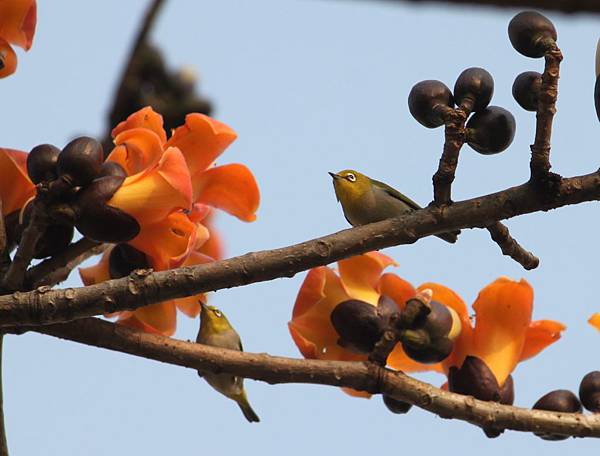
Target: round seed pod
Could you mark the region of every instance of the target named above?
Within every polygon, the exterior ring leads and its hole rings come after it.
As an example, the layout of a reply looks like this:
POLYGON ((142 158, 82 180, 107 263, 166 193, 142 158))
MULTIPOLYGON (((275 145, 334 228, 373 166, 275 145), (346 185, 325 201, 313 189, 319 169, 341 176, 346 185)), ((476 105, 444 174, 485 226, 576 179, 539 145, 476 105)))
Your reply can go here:
POLYGON ((123 167, 119 163, 110 161, 108 162, 104 162, 101 167, 100 172, 98 177, 113 176, 127 178, 127 173, 123 167))
POLYGON ((86 237, 101 242, 121 243, 133 239, 140 232, 140 226, 134 217, 116 208, 105 204, 113 195, 124 181, 124 177, 112 176, 106 176, 94 180, 86 187, 80 191, 76 202, 77 214, 76 228, 86 237))
POLYGON ((523 109, 534 112, 537 111, 538 101, 539 94, 542 82, 542 76, 540 73, 533 71, 528 71, 520 74, 516 77, 512 87, 512 96, 523 109))
POLYGON ((454 106, 454 102, 452 94, 447 86, 440 81, 434 80, 425 80, 414 85, 409 94, 408 103, 410 112, 415 119, 424 126, 428 128, 436 128, 444 124, 443 116, 442 115, 444 111, 454 106))
POLYGON ((453 342, 446 337, 441 337, 433 339, 429 339, 426 332, 422 330, 417 331, 409 331, 405 332, 402 341, 402 346, 405 353, 408 357, 418 362, 426 364, 432 364, 440 362, 447 358, 453 350, 453 342), (412 334, 417 333, 425 336, 422 341, 418 341, 419 337, 406 337, 407 333, 412 334))
POLYGON ((496 377, 484 361, 477 357, 473 356, 467 356, 460 368, 454 367, 450 367, 448 375, 448 382, 449 390, 460 394, 472 396, 479 400, 499 402, 505 404, 512 404, 514 400, 514 385, 511 375, 506 379, 502 387, 499 386, 496 377))
POLYGON ((57 166, 58 175, 68 177, 74 186, 84 186, 88 184, 99 175, 104 158, 103 150, 101 144, 95 139, 88 137, 80 137, 73 140, 64 147, 58 157, 57 166))
MULTIPOLYGON (((574 393, 568 390, 554 390, 541 397, 534 405, 533 409, 545 410, 570 413, 578 413, 582 411, 582 407, 580 401, 574 393)), ((535 433, 535 435, 545 440, 549 440, 554 441, 567 439, 569 436, 559 434, 535 433)))
POLYGON ((109 274, 112 279, 118 279, 129 275, 133 271, 139 269, 147 269, 151 267, 145 254, 137 249, 127 244, 117 244, 111 251, 109 258, 109 274))
POLYGON ((71 243, 74 232, 74 227, 71 225, 48 225, 44 231, 44 233, 35 245, 34 254, 34 258, 40 259, 52 256, 62 251, 71 243))
POLYGON ((467 107, 470 111, 475 112, 479 111, 487 107, 490 102, 493 95, 494 87, 494 83, 493 78, 489 72, 482 68, 475 67, 464 70, 459 76, 454 87, 454 98, 457 105, 463 107, 467 107))
POLYGON ((515 119, 511 113, 503 108, 495 106, 488 106, 487 108, 474 114, 469 120, 466 125, 466 129, 467 143, 476 151, 484 155, 489 155, 498 153, 504 151, 512 142, 514 138, 516 127, 515 119))
POLYGON ((412 408, 412 404, 402 401, 397 400, 388 395, 382 394, 383 402, 386 406, 392 413, 399 414, 406 414, 412 408))
POLYGON ((42 144, 34 147, 28 154, 26 163, 27 167, 27 172, 31 180, 34 184, 38 184, 42 182, 54 180, 57 176, 57 168, 56 170, 57 161, 60 150, 55 146, 48 144, 42 144))
POLYGON ((600 413, 600 371, 592 371, 585 375, 580 383, 579 392, 579 398, 584 407, 588 410, 594 413, 600 413))
POLYGON ((514 48, 520 53, 528 57, 535 58, 543 57, 545 53, 557 41, 557 33, 551 21, 540 13, 533 11, 524 11, 513 17, 509 24, 508 29, 509 38, 514 48))
POLYGON ((371 352, 376 344, 380 339, 384 329, 382 318, 378 315, 376 307, 368 303, 358 300, 347 300, 337 305, 332 312, 330 316, 332 324, 340 337, 338 343, 342 346, 358 353, 367 354, 371 352))

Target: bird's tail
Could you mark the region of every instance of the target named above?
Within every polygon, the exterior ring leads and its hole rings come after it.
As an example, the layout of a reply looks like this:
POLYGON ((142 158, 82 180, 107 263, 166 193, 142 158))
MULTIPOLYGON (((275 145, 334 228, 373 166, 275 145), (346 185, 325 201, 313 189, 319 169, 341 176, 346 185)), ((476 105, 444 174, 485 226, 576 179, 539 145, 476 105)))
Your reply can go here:
POLYGON ((236 400, 237 404, 238 404, 245 417, 249 422, 260 422, 258 415, 254 411, 251 406, 247 398, 245 390, 243 390, 240 396, 236 400))
POLYGON ((459 234, 461 233, 459 229, 455 231, 443 233, 436 235, 437 237, 442 239, 447 242, 451 243, 455 243, 457 240, 459 234))

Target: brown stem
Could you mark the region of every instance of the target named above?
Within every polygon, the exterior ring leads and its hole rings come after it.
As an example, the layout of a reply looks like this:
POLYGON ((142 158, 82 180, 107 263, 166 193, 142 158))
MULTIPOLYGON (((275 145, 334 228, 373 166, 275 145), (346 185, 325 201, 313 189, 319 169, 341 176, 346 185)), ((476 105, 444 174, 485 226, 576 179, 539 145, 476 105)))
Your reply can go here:
POLYGON ((419 4, 426 5, 432 3, 436 3, 446 5, 472 5, 488 7, 511 8, 515 7, 541 9, 556 11, 567 13, 600 13, 600 3, 596 0, 385 0, 388 2, 392 2, 400 4, 419 4))
POLYGON ((48 324, 68 321, 84 317, 125 310, 131 310, 156 302, 283 277, 292 277, 296 273, 370 251, 396 245, 412 243, 422 237, 463 228, 484 228, 499 220, 538 211, 545 211, 567 205, 600 199, 600 174, 593 173, 587 175, 561 179, 557 194, 550 199, 535 186, 528 183, 485 196, 454 203, 443 208, 430 207, 399 217, 350 229, 292 246, 259 252, 212 263, 153 273, 147 270, 134 271, 130 276, 86 287, 57 290, 40 289, 31 292, 0 296, 0 327, 24 324, 48 324))
POLYGON ((383 393, 396 399, 410 403, 440 416, 462 420, 481 427, 490 427, 528 432, 540 432, 585 437, 589 436, 600 437, 600 415, 586 415, 526 409, 477 400, 472 397, 444 391, 405 375, 370 363, 295 359, 230 350, 176 340, 163 336, 146 333, 93 318, 63 324, 34 328, 39 332, 61 338, 202 371, 222 372, 275 384, 280 383, 305 383, 347 387, 372 393, 383 393))
POLYGON ((83 238, 69 245, 65 250, 54 256, 41 262, 27 271, 25 282, 29 290, 41 286, 53 286, 65 280, 73 269, 87 259, 104 252, 105 246, 87 238, 83 238))
POLYGON ((499 245, 503 254, 511 258, 519 263, 527 270, 529 270, 537 268, 539 264, 539 258, 523 248, 510 234, 508 228, 500 222, 497 222, 487 227, 492 239, 499 245))
POLYGON ((542 77, 542 81, 538 98, 538 107, 536 115, 536 128, 534 144, 530 147, 532 152, 530 166, 532 181, 543 181, 547 180, 551 166, 550 161, 551 137, 553 119, 556 112, 556 102, 558 94, 558 84, 560 63, 563 57, 561 52, 554 42, 553 47, 545 53, 545 67, 542 77))

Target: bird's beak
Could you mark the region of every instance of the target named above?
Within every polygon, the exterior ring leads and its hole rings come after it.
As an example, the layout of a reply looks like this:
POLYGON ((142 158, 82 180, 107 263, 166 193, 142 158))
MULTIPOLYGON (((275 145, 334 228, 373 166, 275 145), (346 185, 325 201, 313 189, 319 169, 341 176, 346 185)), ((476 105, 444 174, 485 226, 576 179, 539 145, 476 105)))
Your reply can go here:
POLYGON ((340 179, 341 177, 341 176, 337 174, 332 172, 328 172, 328 174, 335 180, 333 181, 340 179))

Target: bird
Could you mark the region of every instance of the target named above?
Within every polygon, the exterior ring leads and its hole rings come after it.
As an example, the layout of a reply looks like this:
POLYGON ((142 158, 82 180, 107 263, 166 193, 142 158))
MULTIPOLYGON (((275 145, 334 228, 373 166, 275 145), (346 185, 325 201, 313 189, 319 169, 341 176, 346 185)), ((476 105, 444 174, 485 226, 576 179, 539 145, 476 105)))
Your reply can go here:
MULTIPOLYGON (((329 172, 333 180, 333 184, 337 200, 341 204, 345 218, 353 226, 358 226, 376 222, 412 212, 422 208, 418 204, 395 189, 384 183, 371 178, 355 170, 347 169, 337 173, 329 172)), ((460 230, 435 235, 450 243, 455 243, 460 230)))
MULTIPOLYGON (((199 331, 195 342, 216 347, 225 348, 239 351, 243 351, 241 340, 239 335, 229 322, 227 318, 218 308, 201 303, 201 321, 199 331)), ((226 373, 217 373, 198 371, 198 375, 203 378, 217 391, 236 402, 243 413, 245 418, 250 422, 260 422, 259 418, 250 405, 247 396, 243 383, 244 378, 226 373)))

